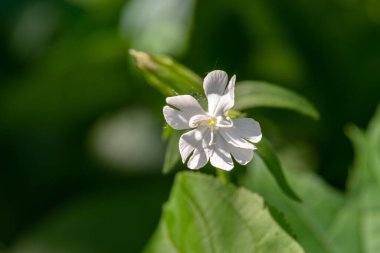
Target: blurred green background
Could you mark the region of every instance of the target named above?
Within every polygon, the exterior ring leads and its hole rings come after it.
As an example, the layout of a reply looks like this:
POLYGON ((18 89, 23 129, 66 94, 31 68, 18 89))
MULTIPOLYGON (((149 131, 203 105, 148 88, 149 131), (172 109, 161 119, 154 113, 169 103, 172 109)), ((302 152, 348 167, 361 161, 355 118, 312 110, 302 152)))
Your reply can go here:
POLYGON ((236 74, 238 80, 265 80, 295 90, 310 99, 321 112, 322 119, 317 123, 291 112, 270 109, 257 109, 251 112, 262 125, 264 135, 273 141, 283 157, 305 164, 337 188, 344 190, 348 169, 352 161, 352 149, 342 129, 350 121, 364 128, 374 112, 380 97, 380 0, 288 1, 265 0, 211 1, 181 0, 42 0, 38 1, 16 0, 0 1, 0 251, 29 252, 139 252, 158 223, 162 203, 167 199, 173 176, 162 176, 160 171, 165 147, 160 135, 163 123, 161 112, 165 98, 147 84, 127 54, 129 48, 170 55, 202 76, 214 69, 223 69, 231 75, 236 74))

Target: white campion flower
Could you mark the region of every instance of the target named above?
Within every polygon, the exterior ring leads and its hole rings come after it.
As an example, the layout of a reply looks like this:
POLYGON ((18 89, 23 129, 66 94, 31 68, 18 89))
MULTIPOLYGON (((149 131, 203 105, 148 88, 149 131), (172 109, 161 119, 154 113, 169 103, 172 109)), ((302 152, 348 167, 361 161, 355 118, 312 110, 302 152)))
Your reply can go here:
POLYGON ((170 106, 166 105, 163 109, 163 113, 166 121, 171 127, 177 130, 192 129, 181 136, 179 143, 179 149, 183 163, 187 162, 188 169, 198 169, 206 165, 209 160, 213 166, 227 171, 231 170, 234 166, 231 154, 239 164, 245 165, 251 161, 253 156, 253 151, 257 148, 252 144, 259 142, 262 137, 260 126, 258 122, 250 118, 244 118, 232 119, 225 114, 234 106, 234 92, 236 76, 234 74, 227 86, 228 76, 224 71, 216 70, 209 73, 204 79, 203 86, 208 102, 208 112, 204 111, 196 99, 189 95, 182 95, 169 97, 165 100, 170 106))

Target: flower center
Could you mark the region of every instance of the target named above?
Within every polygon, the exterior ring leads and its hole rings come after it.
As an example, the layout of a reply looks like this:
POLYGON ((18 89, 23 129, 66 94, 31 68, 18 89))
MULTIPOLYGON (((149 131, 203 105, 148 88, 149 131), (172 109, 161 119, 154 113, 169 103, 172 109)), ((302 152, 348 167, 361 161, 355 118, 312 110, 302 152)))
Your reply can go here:
POLYGON ((216 118, 212 118, 208 120, 207 125, 207 126, 213 128, 211 127, 215 127, 217 123, 217 119, 216 118))
POLYGON ((230 117, 220 116, 215 117, 208 115, 195 115, 190 119, 189 124, 190 127, 193 128, 197 127, 201 125, 206 126, 210 128, 229 127, 233 127, 233 122, 230 117))

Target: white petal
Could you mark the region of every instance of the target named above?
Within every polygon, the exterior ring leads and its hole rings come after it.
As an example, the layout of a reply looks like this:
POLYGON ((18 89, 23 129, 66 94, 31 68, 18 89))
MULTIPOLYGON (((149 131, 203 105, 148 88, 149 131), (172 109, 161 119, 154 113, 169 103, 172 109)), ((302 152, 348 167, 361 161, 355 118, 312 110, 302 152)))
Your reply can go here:
POLYGON ((199 149, 194 150, 194 151, 187 164, 188 168, 191 169, 195 170, 205 166, 206 165, 208 161, 208 157, 206 153, 203 149, 199 150, 199 149))
POLYGON ((166 102, 170 105, 174 106, 175 107, 181 111, 187 114, 189 114, 193 116, 198 114, 202 114, 206 113, 204 111, 197 100, 193 97, 189 95, 178 95, 180 96, 176 96, 168 97, 166 98, 166 102))
POLYGON ((190 118, 198 114, 206 114, 203 110, 196 99, 189 95, 182 95, 180 96, 167 97, 166 101, 169 105, 173 106, 177 109, 172 108, 169 106, 164 106, 163 112, 165 119, 169 125, 175 129, 179 130, 186 129, 190 128, 189 123, 190 118))
POLYGON ((172 128, 179 130, 188 129, 189 127, 189 122, 188 115, 180 111, 174 109, 168 106, 164 106, 163 110, 163 114, 166 121, 172 128))
POLYGON ((226 142, 236 147, 247 149, 251 149, 251 150, 255 149, 254 145, 251 143, 250 143, 244 139, 239 135, 239 131, 237 128, 231 127, 232 128, 225 127, 227 128, 219 128, 219 133, 222 135, 226 142))
POLYGON ((231 157, 231 155, 228 149, 228 143, 220 136, 218 136, 218 137, 213 148, 213 151, 210 158, 210 162, 214 167, 219 168, 223 170, 230 171, 234 166, 233 161, 231 157))
MULTIPOLYGON (((188 136, 191 131, 189 132, 184 134, 180 137, 179 144, 179 149, 181 157, 183 163, 185 163, 188 158, 194 150, 196 148, 194 148, 197 144, 188 139, 191 137, 189 136, 188 136)), ((192 131, 194 131, 193 129, 192 131)))
POLYGON ((255 143, 259 142, 261 140, 262 136, 260 125, 258 122, 250 118, 241 118, 239 119, 233 119, 234 129, 235 127, 238 131, 240 136, 243 138, 255 143))
POLYGON ((253 157, 253 150, 249 149, 244 149, 240 148, 230 145, 228 148, 234 158, 239 164, 244 165, 245 165, 251 161, 253 157))
POLYGON ((208 111, 210 115, 217 116, 222 115, 234 106, 234 91, 236 76, 232 77, 227 87, 227 83, 228 79, 227 75, 224 71, 216 70, 218 71, 213 71, 209 73, 206 77, 204 81, 204 88, 208 101, 208 111))
POLYGON ((209 128, 204 127, 200 127, 183 134, 180 138, 179 144, 179 148, 183 164, 189 158, 188 164, 187 164, 190 169, 198 169, 206 164, 209 159, 210 155, 210 149, 209 145, 211 138, 211 132, 209 128), (190 156, 191 152, 193 154, 190 156))
POLYGON ((232 99, 232 104, 230 108, 228 109, 231 109, 233 107, 234 103, 234 95, 235 85, 236 79, 236 75, 233 75, 229 82, 228 87, 228 93, 230 97, 231 101, 232 99))
POLYGON ((220 70, 216 70, 211 72, 205 77, 203 85, 205 92, 206 95, 212 94, 216 94, 222 96, 225 92, 225 90, 227 85, 228 77, 226 72, 220 70))

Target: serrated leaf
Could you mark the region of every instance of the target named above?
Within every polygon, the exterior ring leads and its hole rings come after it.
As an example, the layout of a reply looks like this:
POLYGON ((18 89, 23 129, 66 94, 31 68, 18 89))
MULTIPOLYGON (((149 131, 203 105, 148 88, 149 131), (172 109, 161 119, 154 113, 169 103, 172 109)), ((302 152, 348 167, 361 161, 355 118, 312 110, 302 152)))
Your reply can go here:
POLYGON ((267 140, 263 138, 258 144, 256 144, 257 148, 257 152, 263 160, 265 163, 268 169, 272 175, 275 179, 279 186, 286 195, 294 200, 301 202, 301 200, 297 195, 292 189, 286 179, 281 166, 280 162, 278 158, 270 144, 267 140))
POLYGON ((170 134, 166 150, 163 168, 163 173, 166 174, 170 172, 174 167, 180 159, 179 149, 178 145, 179 141, 179 139, 181 135, 179 131, 172 131, 172 133, 170 134))
POLYGON ((177 174, 169 201, 166 205, 157 231, 146 249, 145 253, 179 252, 184 253, 207 253, 211 252, 224 253, 249 253, 253 252, 260 253, 274 252, 291 253, 303 252, 302 248, 273 220, 261 197, 243 188, 238 188, 232 185, 223 183, 213 177, 198 173, 185 172, 177 174))
POLYGON ((310 117, 317 120, 320 117, 318 112, 312 104, 306 99, 300 95, 294 92, 284 88, 275 85, 260 81, 243 81, 237 83, 235 91, 236 102, 235 107, 236 110, 242 110, 250 108, 259 107, 269 107, 289 109, 310 117))
POLYGON ((268 203, 265 203, 273 219, 276 220, 277 224, 280 225, 283 230, 284 230, 291 236, 295 239, 296 239, 296 236, 286 218, 284 214, 276 208, 268 203))
POLYGON ((199 96, 203 96, 202 79, 192 71, 184 66, 178 63, 169 57, 165 56, 149 54, 144 52, 138 51, 131 49, 129 52, 131 56, 135 59, 137 66, 143 73, 148 83, 160 91, 165 96, 173 96, 181 94, 189 94, 199 96))
POLYGON ((278 185, 270 174, 261 158, 262 157, 256 156, 248 169, 246 176, 241 178, 241 183, 245 186, 263 196, 266 202, 273 206, 282 213, 283 213, 298 241, 308 253, 344 253, 339 251, 335 242, 327 232, 330 225, 336 219, 338 210, 344 205, 344 199, 342 195, 330 187, 317 176, 313 174, 294 170, 290 168, 285 171, 288 179, 292 186, 301 195, 302 203, 295 202, 284 195, 278 185))

